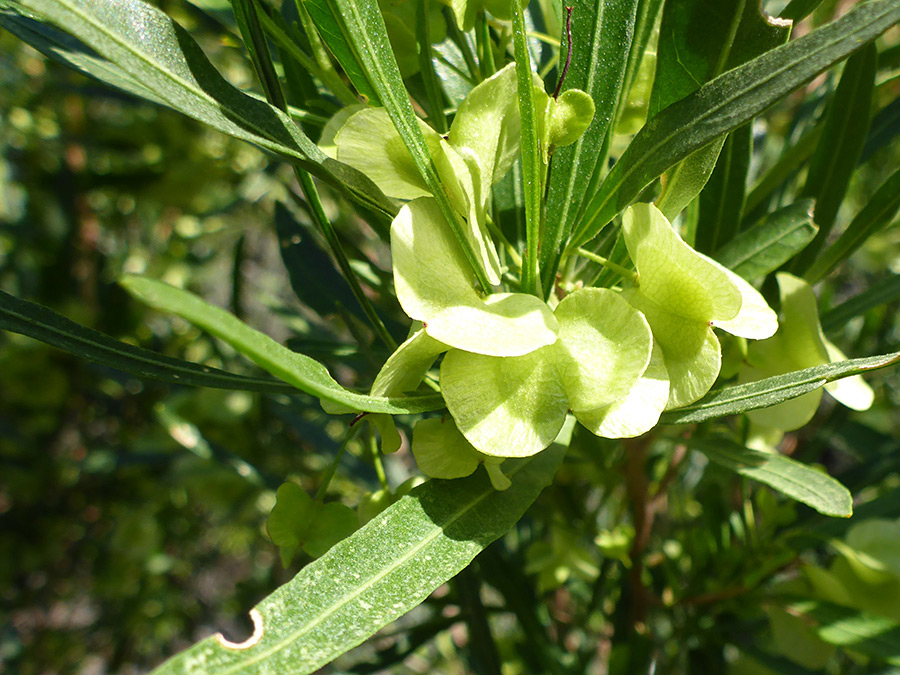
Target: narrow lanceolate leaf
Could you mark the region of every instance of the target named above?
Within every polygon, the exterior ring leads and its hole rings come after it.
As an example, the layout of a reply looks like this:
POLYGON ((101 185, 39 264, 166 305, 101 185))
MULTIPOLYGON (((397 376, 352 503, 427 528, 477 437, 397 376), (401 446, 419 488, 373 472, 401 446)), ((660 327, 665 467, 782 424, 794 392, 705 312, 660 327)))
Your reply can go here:
POLYGON ((839 208, 845 197, 868 133, 878 55, 875 45, 871 43, 848 60, 823 122, 824 128, 821 140, 812 158, 807 179, 800 196, 815 198, 815 221, 820 231, 811 244, 793 261, 791 268, 795 273, 802 274, 814 263, 821 252, 834 224, 839 208))
POLYGON ((863 613, 858 610, 822 601, 803 601, 794 603, 788 607, 792 613, 810 620, 819 638, 828 643, 840 646, 852 651, 896 666, 900 664, 900 625, 892 618, 863 613))
POLYGON ((141 84, 121 69, 78 40, 50 25, 42 23, 7 9, 0 9, 0 26, 52 59, 109 85, 133 95, 161 105, 168 105, 151 90, 141 84))
POLYGON ((855 359, 818 366, 760 380, 746 384, 726 387, 712 391, 697 402, 663 414, 660 420, 661 424, 676 424, 693 423, 767 407, 801 395, 838 379, 875 370, 900 363, 900 351, 877 356, 855 359))
POLYGON ((826 276, 853 253, 873 234, 893 221, 900 208, 900 169, 885 181, 840 236, 821 256, 817 257, 804 276, 810 283, 814 283, 826 276))
POLYGON ((151 100, 165 104, 224 133, 249 142, 298 164, 315 175, 346 191, 358 201, 377 212, 393 215, 397 208, 362 174, 325 156, 284 112, 235 88, 218 73, 189 34, 165 14, 140 0, 23 0, 15 5, 39 14, 92 48, 143 88, 151 92, 151 100))
POLYGON ((768 204, 777 190, 783 187, 786 183, 812 155, 821 137, 822 127, 818 126, 806 133, 795 143, 784 151, 777 161, 760 177, 746 197, 744 208, 743 221, 740 227, 745 228, 751 225, 765 213, 768 204))
POLYGON ((526 226, 526 248, 522 269, 521 285, 524 292, 536 294, 540 285, 538 266, 538 257, 543 179, 542 152, 546 152, 546 147, 542 149, 535 106, 534 86, 527 41, 523 10, 518 1, 512 0, 512 21, 517 81, 518 103, 521 122, 521 159, 522 163, 526 226))
POLYGON ((639 195, 643 188, 668 168, 721 135, 737 128, 764 111, 784 96, 841 60, 900 21, 900 6, 893 0, 869 0, 858 5, 839 19, 721 75, 689 96, 668 107, 649 122, 638 134, 608 175, 586 208, 583 220, 577 227, 569 246, 573 249, 589 241, 600 229, 639 195))
POLYGON ((135 276, 126 276, 119 281, 127 291, 156 310, 174 313, 224 341, 275 376, 327 403, 335 404, 344 411, 377 412, 396 414, 430 411, 445 407, 439 394, 421 395, 406 397, 374 397, 347 390, 334 380, 323 365, 304 355, 293 352, 279 343, 242 322, 233 315, 188 292, 151 279, 135 276))
POLYGON ((818 229, 812 221, 812 200, 802 200, 769 214, 764 220, 749 229, 742 232, 718 250, 713 257, 726 267, 745 279, 752 282, 760 279, 778 268, 793 257, 811 241, 818 229))
POLYGON ((590 178, 598 167, 598 163, 619 99, 623 94, 623 83, 633 36, 638 0, 577 0, 572 11, 572 57, 564 87, 581 89, 591 96, 595 104, 595 115, 586 133, 573 144, 555 151, 552 158, 545 224, 540 253, 543 287, 548 293, 554 283, 561 253, 585 197, 590 178))
POLYGON ((748 124, 728 135, 714 169, 705 188, 699 195, 700 208, 694 244, 698 251, 716 257, 714 253, 733 239, 740 227, 746 193, 746 181, 750 163, 752 144, 752 125, 748 124))
POLYGON ((0 292, 0 328, 25 335, 83 358, 142 377, 186 385, 276 393, 297 393, 294 387, 283 382, 243 376, 165 356, 116 340, 100 332, 84 327, 45 307, 0 292))
POLYGON ((324 0, 303 0, 302 5, 308 12, 324 42, 348 77, 354 88, 373 105, 378 105, 380 101, 378 94, 369 81, 357 54, 346 36, 340 20, 333 15, 329 3, 324 0))
POLYGON ((900 300, 900 274, 894 274, 873 285, 865 291, 853 297, 845 302, 830 310, 821 317, 821 325, 824 332, 836 331, 844 327, 849 320, 864 313, 873 308, 900 300))
MULTIPOLYGON (((677 3, 668 3, 664 6, 657 53, 657 68, 649 109, 649 117, 695 91, 702 85, 726 71, 736 67, 782 44, 788 39, 791 25, 783 22, 773 24, 770 19, 762 14, 759 3, 747 0, 712 5, 706 0, 683 0, 677 3)), ((715 167, 725 140, 724 136, 688 156, 665 174, 663 191, 656 205, 672 221, 704 188, 715 167)), ((745 161, 749 164, 749 139, 745 161)), ((707 254, 713 250, 707 247, 701 250, 707 254)))
POLYGON ((437 201, 482 289, 488 293, 491 286, 484 268, 465 232, 465 225, 451 204, 444 186, 440 180, 417 118, 414 112, 391 47, 382 15, 376 0, 314 0, 313 4, 324 2, 363 70, 369 84, 386 110, 424 180, 429 191, 437 201))
POLYGON ((512 527, 551 479, 565 451, 559 444, 532 458, 505 462, 503 468, 513 485, 504 492, 495 491, 483 470, 468 478, 450 481, 432 480, 410 493, 303 570, 296 577, 260 603, 251 613, 256 628, 251 638, 240 645, 227 642, 219 635, 210 637, 161 665, 154 673, 164 675, 204 671, 225 675, 236 673, 292 673, 299 675, 312 673, 422 602, 432 591, 463 569, 480 551, 512 527))
POLYGON ((702 452, 712 461, 733 470, 741 475, 763 483, 827 516, 848 517, 852 516, 852 496, 849 490, 838 481, 828 475, 782 455, 764 452, 740 446, 725 439, 691 440, 691 447, 702 452))

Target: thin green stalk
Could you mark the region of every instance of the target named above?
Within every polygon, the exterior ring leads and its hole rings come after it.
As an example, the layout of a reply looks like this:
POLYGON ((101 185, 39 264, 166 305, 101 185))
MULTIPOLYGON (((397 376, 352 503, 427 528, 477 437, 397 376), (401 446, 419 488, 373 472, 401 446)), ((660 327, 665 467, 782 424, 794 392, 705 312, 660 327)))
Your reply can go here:
POLYGON ((369 424, 369 441, 368 446, 372 461, 379 483, 383 490, 390 491, 390 488, 375 435, 374 425, 369 424))
POLYGON ((306 200, 309 205, 313 221, 325 238, 333 254, 344 277, 350 286, 353 293, 382 342, 392 351, 396 349, 397 344, 388 332, 382 321, 371 302, 362 289, 357 276, 351 267, 338 237, 325 213, 317 190, 310 174, 299 167, 294 166, 294 171, 306 200))
POLYGON ((322 501, 326 495, 328 487, 339 465, 346 448, 351 440, 355 437, 359 430, 361 425, 355 423, 348 429, 344 439, 339 447, 334 459, 328 468, 318 489, 315 496, 315 501, 322 501))
POLYGON ((482 76, 486 79, 496 72, 496 68, 493 51, 492 42, 490 36, 489 25, 487 21, 485 11, 480 11, 476 20, 476 40, 482 76))
POLYGON ((419 45, 419 64, 429 104, 429 120, 436 131, 443 135, 448 131, 446 116, 444 112, 443 97, 434 68, 429 22, 426 10, 426 0, 418 0, 416 18, 416 38, 419 45))
POLYGON ((269 102, 282 110, 287 111, 287 103, 284 95, 264 36, 260 25, 256 0, 232 0, 235 16, 247 49, 269 102))
POLYGON ((318 62, 304 52, 274 19, 269 16, 261 9, 258 13, 262 26, 278 47, 297 61, 299 65, 321 81, 340 101, 344 105, 353 105, 359 103, 359 99, 355 95, 332 68, 322 68, 318 62))
MULTIPOLYGON (((340 93, 344 89, 350 93, 354 103, 358 103, 359 99, 345 83, 335 68, 329 52, 320 37, 314 23, 302 1, 296 0, 295 3, 303 32, 306 36, 316 62, 322 71, 328 73, 327 80, 322 79, 323 83, 330 87, 330 82, 335 79, 342 84, 340 89, 331 89, 343 102, 345 96, 340 93)), ((295 23, 293 27, 295 32, 300 32, 295 23)))
POLYGON ((491 218, 486 218, 486 225, 491 233, 503 246, 515 266, 521 270, 522 264, 522 259, 518 252, 499 227, 494 222, 491 218))
POLYGON ((459 47, 470 73, 472 81, 477 84, 481 81, 481 73, 471 49, 470 45, 465 35, 461 32, 456 23, 455 17, 451 16, 447 19, 448 33, 453 42, 459 47))
POLYGON ((518 0, 511 0, 514 48, 517 75, 519 108, 521 120, 521 152, 525 201, 526 231, 526 247, 524 263, 522 269, 522 291, 540 297, 540 281, 538 263, 538 252, 540 244, 542 192, 542 161, 536 125, 533 78, 528 50, 523 11, 518 0))
MULTIPOLYGON (((317 190, 310 174, 294 164, 294 171, 310 210, 313 221, 326 240, 338 264, 340 270, 376 333, 388 348, 392 350, 396 349, 397 344, 390 335, 371 302, 362 289, 358 277, 351 267, 338 237, 326 215, 317 190)), ((251 3, 245 15, 247 31, 245 37, 253 46, 251 53, 253 61, 269 102, 283 110, 287 109, 286 101, 274 68, 256 11, 251 3)))
POLYGON ((583 248, 578 248, 576 252, 579 255, 595 262, 612 271, 626 279, 634 283, 638 283, 638 276, 636 272, 628 269, 583 248))

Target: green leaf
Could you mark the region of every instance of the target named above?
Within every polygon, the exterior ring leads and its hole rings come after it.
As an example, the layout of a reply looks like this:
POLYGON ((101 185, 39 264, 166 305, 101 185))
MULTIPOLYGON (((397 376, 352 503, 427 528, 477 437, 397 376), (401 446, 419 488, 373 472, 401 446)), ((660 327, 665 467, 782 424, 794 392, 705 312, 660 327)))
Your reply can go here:
POLYGON ((832 245, 814 260, 804 276, 811 283, 815 283, 823 278, 854 253, 872 235, 891 223, 900 209, 900 170, 898 170, 882 184, 853 219, 847 228, 832 245))
POLYGON ((791 0, 778 16, 781 18, 799 21, 805 18, 809 15, 821 4, 823 0, 791 0))
POLYGON ((332 5, 326 0, 301 0, 302 4, 312 19, 323 41, 334 56, 356 90, 372 105, 378 105, 380 101, 377 91, 371 85, 362 66, 359 61, 360 57, 354 50, 345 34, 342 22, 332 14, 332 5))
POLYGON ((808 392, 838 379, 875 370, 900 363, 900 351, 882 355, 826 364, 745 384, 726 387, 711 392, 695 403, 664 413, 660 420, 661 424, 679 424, 694 423, 773 405, 808 392))
POLYGON ((541 285, 538 262, 543 194, 544 164, 549 149, 546 144, 545 125, 545 95, 542 86, 537 100, 530 58, 528 51, 524 12, 518 0, 512 0, 512 22, 517 81, 517 96, 521 127, 520 140, 526 226, 526 249, 522 265, 521 286, 524 292, 538 296, 541 285))
POLYGON ((323 365, 306 356, 293 352, 277 342, 242 322, 233 315, 188 292, 148 278, 136 276, 125 276, 119 281, 129 293, 155 309, 176 314, 226 342, 270 373, 321 400, 350 410, 396 414, 421 412, 443 408, 444 404, 439 394, 404 397, 374 397, 350 391, 340 386, 331 376, 323 365))
POLYGON ((161 11, 139 0, 24 0, 17 5, 46 17, 53 23, 91 47, 142 87, 152 92, 152 100, 165 104, 224 133, 249 142, 298 164, 315 175, 350 193, 356 200, 377 212, 392 214, 397 209, 372 183, 359 173, 326 157, 303 133, 286 113, 233 87, 213 67, 190 35, 161 11))
POLYGON ((700 252, 712 255, 724 245, 732 241, 739 229, 743 212, 747 178, 750 164, 752 145, 752 132, 751 125, 747 124, 728 135, 713 171, 708 182, 699 197, 700 207, 694 243, 695 248, 700 252))
POLYGON ((792 613, 806 617, 815 622, 817 635, 826 642, 843 647, 893 665, 900 665, 900 626, 893 619, 860 612, 858 610, 820 601, 794 603, 788 607, 792 613))
POLYGON ((0 9, 0 25, 17 37, 49 57, 71 68, 79 71, 104 83, 133 95, 161 105, 168 105, 165 101, 113 63, 102 57, 92 49, 68 34, 51 26, 27 17, 8 9, 0 9))
POLYGON ((595 114, 586 132, 573 145, 555 150, 551 162, 545 222, 540 251, 540 268, 545 270, 542 279, 546 297, 554 284, 561 253, 585 197, 591 177, 598 168, 598 163, 619 100, 623 95, 623 83, 633 36, 638 0, 576 0, 572 5, 572 58, 564 86, 568 89, 580 89, 590 95, 595 105, 595 114))
POLYGON ((847 60, 841 79, 826 113, 821 140, 811 160, 806 182, 799 196, 815 198, 814 220, 819 228, 817 236, 792 263, 790 269, 797 274, 803 274, 818 258, 825 245, 847 191, 865 142, 870 122, 874 84, 877 67, 878 51, 873 42, 847 60))
POLYGON ((82 326, 43 306, 19 299, 0 291, 0 328, 25 335, 86 359, 142 377, 180 384, 228 389, 292 394, 297 392, 294 387, 282 382, 239 375, 158 354, 114 339, 102 333, 82 326))
POLYGON ((741 233, 717 250, 714 257, 719 262, 743 278, 752 282, 762 278, 774 271, 804 248, 812 239, 818 230, 817 226, 812 222, 812 202, 808 200, 801 200, 769 214, 759 223, 741 233))
POLYGON ((172 675, 200 668, 217 674, 290 672, 299 675, 311 674, 341 654, 359 644, 386 625, 422 602, 432 591, 463 569, 480 551, 512 527, 551 479, 565 451, 560 444, 533 458, 508 463, 512 487, 502 492, 495 490, 484 473, 451 482, 432 480, 411 492, 303 570, 296 577, 259 604, 251 614, 255 624, 254 636, 241 646, 226 642, 221 635, 210 637, 174 657, 154 671, 155 675, 172 675))
POLYGON ((712 461, 733 470, 741 475, 763 483, 827 516, 848 517, 852 516, 852 494, 841 483, 830 476, 780 454, 760 451, 740 446, 726 439, 692 439, 689 446, 702 452, 712 461))
MULTIPOLYGON (((725 71, 736 67, 785 42, 790 34, 790 24, 774 25, 762 14, 761 5, 752 1, 720 3, 703 0, 688 0, 678 3, 669 3, 664 6, 657 52, 657 66, 649 110, 650 117, 655 116, 659 111, 690 94, 702 85, 725 71)), ((722 136, 692 154, 667 172, 662 193, 657 201, 657 206, 672 221, 703 189, 713 172, 726 138, 722 136)), ((745 168, 749 160, 749 138, 745 168)))
POLYGON ((790 23, 775 23, 762 13, 760 4, 752 0, 739 0, 722 4, 713 0, 682 0, 682 2, 664 4, 657 55, 657 66, 649 112, 651 118, 670 105, 698 89, 703 84, 785 42, 790 34, 790 23))
POLYGON ((618 213, 634 200, 646 186, 668 168, 718 137, 741 126, 789 93, 844 58, 900 21, 900 7, 892 0, 870 0, 859 4, 837 20, 721 75, 692 94, 668 107, 649 122, 637 135, 603 182, 590 202, 569 246, 572 251, 590 240, 618 213))
POLYGON ((799 170, 812 154, 820 140, 823 127, 820 125, 807 132, 791 145, 784 149, 780 157, 756 182, 746 198, 741 228, 746 228, 767 214, 768 205, 776 191, 784 187, 791 177, 799 170))
POLYGON ((836 331, 844 327, 849 320, 863 314, 869 310, 895 301, 900 298, 900 274, 894 274, 873 285, 864 291, 825 313, 821 318, 821 324, 824 332, 836 331))

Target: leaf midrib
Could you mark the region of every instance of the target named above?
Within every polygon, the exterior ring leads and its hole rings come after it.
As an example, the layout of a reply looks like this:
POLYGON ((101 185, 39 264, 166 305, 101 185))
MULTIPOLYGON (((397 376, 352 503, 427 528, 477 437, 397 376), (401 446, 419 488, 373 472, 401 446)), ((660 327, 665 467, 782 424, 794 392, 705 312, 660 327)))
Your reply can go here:
MULTIPOLYGON (((494 492, 490 487, 478 495, 451 517, 439 525, 434 523, 435 527, 432 533, 423 538, 406 553, 388 566, 383 568, 354 590, 333 602, 327 611, 319 614, 311 621, 294 631, 265 651, 251 658, 219 671, 223 675, 228 674, 260 662, 311 632, 338 611, 406 563, 434 541, 449 527, 494 492)), ((517 466, 506 475, 511 478, 528 465, 533 457, 517 466)))
MULTIPOLYGON (((99 31, 109 39, 175 84, 190 92, 213 107, 220 107, 220 103, 203 90, 176 76, 166 68, 162 68, 156 61, 130 43, 119 38, 117 34, 108 30, 102 22, 95 21, 92 16, 81 11, 74 5, 66 0, 51 0, 67 9, 86 23, 99 31)), ((302 160, 309 160, 304 154, 275 140, 264 131, 259 129, 239 111, 230 107, 229 111, 244 124, 255 132, 262 141, 258 143, 270 150, 289 155, 302 160)), ((158 94, 173 108, 179 109, 165 94, 158 94)), ((127 73, 133 78, 133 74, 127 73)))
MULTIPOLYGON (((653 155, 670 141, 685 132, 686 127, 679 127, 650 147, 638 161, 633 162, 629 168, 623 170, 621 178, 611 185, 607 195, 594 212, 599 215, 610 201, 618 194, 618 190, 641 166, 644 162, 646 157, 653 155)), ((708 118, 741 97, 749 95, 768 84, 783 73, 796 66, 801 59, 795 58, 781 68, 774 71, 765 79, 758 81, 748 88, 742 88, 718 104, 710 108, 704 113, 696 118, 689 128, 695 128, 708 118)), ((832 47, 836 44, 853 38, 855 34, 867 28, 872 24, 877 22, 892 11, 892 7, 888 6, 883 12, 872 17, 870 21, 861 24, 849 33, 839 35, 817 49, 811 51, 804 55, 802 60, 808 59, 832 47)), ((595 215, 593 218, 582 226, 580 236, 573 239, 577 241, 581 239, 596 219, 595 215)))

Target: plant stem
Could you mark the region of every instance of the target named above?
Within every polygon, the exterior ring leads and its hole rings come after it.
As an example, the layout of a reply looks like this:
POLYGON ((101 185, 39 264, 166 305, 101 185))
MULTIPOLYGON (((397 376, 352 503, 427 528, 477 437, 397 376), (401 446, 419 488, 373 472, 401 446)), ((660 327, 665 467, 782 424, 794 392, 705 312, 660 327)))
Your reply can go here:
POLYGON ((381 456, 376 442, 374 425, 370 424, 369 435, 369 449, 374 468, 381 487, 386 491, 390 491, 389 485, 384 468, 381 456))
POLYGON ((294 171, 306 200, 310 207, 310 212, 314 222, 326 240, 332 252, 345 279, 350 286, 351 290, 365 313, 377 335, 392 352, 397 346, 396 341, 391 337, 371 302, 364 292, 355 273, 351 267, 337 235, 325 213, 317 190, 310 174, 295 165, 294 171))
POLYGON ((429 105, 429 120, 436 131, 443 135, 447 133, 447 123, 443 108, 443 97, 434 68, 430 31, 426 7, 427 0, 418 0, 416 7, 416 37, 420 46, 419 55, 419 63, 429 105))
POLYGON ((541 288, 538 263, 540 243, 541 219, 543 195, 542 188, 542 161, 540 144, 537 133, 534 96, 534 84, 527 44, 523 11, 518 0, 511 0, 514 49, 518 90, 518 103, 521 120, 521 157, 525 198, 526 236, 526 248, 521 278, 523 292, 541 297, 541 288))
POLYGON ((552 96, 554 99, 558 98, 560 92, 570 66, 572 54, 572 43, 571 20, 572 12, 574 8, 571 6, 566 6, 566 44, 567 46, 566 59, 555 90, 552 96))
POLYGON ((476 40, 479 58, 479 62, 482 76, 486 79, 496 72, 496 67, 494 59, 492 43, 490 37, 489 25, 486 18, 485 11, 480 11, 476 20, 476 40))
POLYGON ((482 80, 480 70, 477 64, 469 43, 466 37, 457 26, 455 17, 451 16, 447 19, 448 33, 453 42, 458 46, 469 70, 472 81, 476 84, 482 80))
POLYGON ((334 459, 325 474, 315 496, 315 500, 319 501, 323 500, 331 480, 334 475, 349 442, 353 439, 360 429, 360 425, 356 424, 352 424, 348 430, 343 441, 339 447, 334 459))
MULTIPOLYGON (((326 240, 338 264, 339 268, 376 333, 389 349, 394 350, 398 346, 388 332, 369 299, 362 290, 356 274, 352 269, 339 240, 325 213, 317 190, 310 174, 296 165, 292 166, 310 210, 312 219, 326 240)), ((268 101, 282 110, 287 111, 287 104, 269 52, 268 47, 259 22, 259 11, 254 0, 244 0, 250 4, 243 5, 246 31, 245 39, 268 101)))
POLYGON ((628 269, 583 248, 579 248, 575 251, 579 255, 593 261, 618 274, 624 278, 636 284, 638 283, 638 274, 634 271, 628 269))

